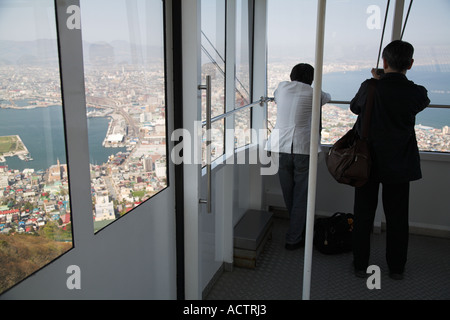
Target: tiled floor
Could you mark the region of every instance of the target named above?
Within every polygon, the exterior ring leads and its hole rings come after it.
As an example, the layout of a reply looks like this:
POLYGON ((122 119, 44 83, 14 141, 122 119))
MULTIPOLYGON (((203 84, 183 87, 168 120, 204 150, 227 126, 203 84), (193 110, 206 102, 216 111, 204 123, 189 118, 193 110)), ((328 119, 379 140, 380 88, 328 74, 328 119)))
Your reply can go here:
MULTIPOLYGON (((330 256, 321 254, 317 250, 313 251, 310 300, 450 300, 450 239, 437 238, 414 235, 410 236, 408 261, 403 281, 389 278, 385 258, 385 233, 372 235, 371 264, 379 266, 381 270, 381 289, 368 290, 366 279, 356 278, 351 269, 352 253, 330 256)), ((266 245, 265 249, 258 260, 256 269, 252 270, 234 267, 232 272, 224 272, 209 292, 206 300, 302 300, 304 252, 303 248, 293 251, 287 251, 284 247, 284 234, 288 224, 288 220, 281 218, 275 218, 274 224, 273 237, 266 245)))

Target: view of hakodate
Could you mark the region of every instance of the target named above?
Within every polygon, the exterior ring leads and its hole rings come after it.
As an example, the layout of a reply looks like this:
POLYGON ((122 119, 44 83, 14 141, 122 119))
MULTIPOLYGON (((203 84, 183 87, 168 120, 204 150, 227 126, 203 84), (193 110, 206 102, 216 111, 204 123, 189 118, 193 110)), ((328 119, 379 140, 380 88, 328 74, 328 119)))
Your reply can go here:
MULTIPOLYGON (((426 120, 427 124, 420 122, 420 113, 416 120, 416 135, 420 151, 443 152, 450 152, 450 119, 446 114, 447 110, 441 110, 444 116, 434 115, 430 115, 426 120), (435 124, 436 122, 445 124, 443 125, 435 124)), ((340 105, 326 104, 322 110, 322 143, 331 145, 339 138, 343 136, 354 124, 356 120, 356 116, 349 109, 348 105, 340 105)), ((344 87, 350 84, 355 88, 354 94, 350 96, 349 101, 356 93, 361 82, 370 77, 371 64, 367 62, 363 62, 359 65, 353 64, 344 65, 339 63, 324 65, 324 71, 323 90, 331 93, 332 99, 337 100, 334 93, 330 87, 331 82, 327 84, 327 75, 338 75, 339 88, 344 87), (359 76, 359 82, 351 83, 355 76, 359 76), (346 82, 347 74, 350 82, 346 82)), ((269 94, 273 94, 279 82, 288 80, 288 76, 290 71, 291 66, 295 65, 295 59, 281 62, 274 62, 268 66, 268 73, 270 78, 268 81, 268 90, 269 94)), ((427 88, 433 105, 433 97, 441 96, 445 99, 450 94, 450 90, 435 90, 427 88)), ((269 129, 275 125, 276 121, 276 105, 272 108, 268 108, 269 129)), ((433 69, 433 66, 418 66, 418 68, 423 68, 433 69)), ((423 82, 415 81, 418 84, 426 86, 423 82)), ((341 91, 347 93, 350 89, 345 89, 341 91)), ((446 64, 447 69, 450 64, 446 64)), ((436 109, 431 111, 440 111, 436 109)), ((446 70, 447 74, 450 70, 446 70)))
MULTIPOLYGON (((56 40, 47 43, 38 40, 28 44, 46 54, 38 60, 31 52, 27 55, 27 46, 12 41, 2 43, 0 48, 11 48, 0 52, 0 293, 73 247, 68 166, 66 161, 60 77, 58 65, 56 40), (22 56, 12 61, 11 52, 22 52, 22 56)), ((122 61, 121 53, 130 43, 102 43, 85 44, 85 82, 91 165, 92 214, 95 233, 167 187, 167 163, 170 152, 167 147, 165 81, 163 52, 161 48, 143 50, 141 55, 133 56, 137 61, 122 61)), ((356 116, 349 111, 348 105, 327 104, 322 110, 322 144, 332 144, 355 124, 356 116)), ((418 122, 415 130, 421 151, 450 152, 450 130, 448 124, 440 127, 418 122)), ((272 97, 278 83, 286 80, 294 64, 302 61, 282 60, 268 64, 268 96, 272 97)), ((324 75, 339 72, 365 72, 369 78, 371 63, 347 64, 340 62, 325 65, 324 75)), ((272 129, 276 122, 276 104, 268 103, 268 130, 272 129)), ((223 139, 221 135, 213 141, 215 155, 223 154, 223 139)), ((246 112, 244 120, 236 119, 237 127, 249 129, 249 118, 246 112)), ((225 95, 224 85, 213 93, 221 101, 225 95)), ((223 113, 224 105, 214 105, 213 115, 223 113)), ((237 146, 248 144, 247 137, 236 137, 237 146)), ((223 132, 224 126, 223 120, 215 129, 223 132)), ((219 71, 216 77, 223 77, 219 71)), ((340 80, 345 81, 345 73, 340 80)), ((444 94, 449 97, 448 89, 444 94)), ((210 64, 214 61, 203 61, 210 64)))
MULTIPOLYGON (((140 68, 129 66, 94 68, 86 73, 87 118, 100 117, 109 118, 109 125, 103 138, 103 147, 107 149, 110 155, 104 163, 91 163, 93 206, 93 218, 100 228, 166 187, 166 145, 164 76, 158 63, 154 70, 144 71, 140 68), (114 152, 119 146, 124 151, 114 152)), ((10 237, 6 240, 7 235, 39 234, 52 244, 51 254, 57 256, 72 245, 65 242, 71 242, 70 210, 67 165, 58 161, 48 168, 32 169, 37 155, 30 153, 27 146, 20 138, 26 127, 18 127, 14 134, 0 137, 0 201, 0 249, 2 254, 16 242, 10 237), (25 168, 21 170, 4 163, 11 157, 18 157, 25 168)), ((10 65, 3 63, 0 67, 0 79, 1 109, 29 110, 61 105, 58 71, 34 65, 10 65)), ((323 121, 322 142, 329 145, 344 134, 355 122, 355 117, 346 108, 327 104, 323 110, 323 121)), ((416 129, 420 149, 447 152, 450 148, 450 127, 434 128, 417 124, 416 129)), ((289 64, 269 65, 272 84, 286 79, 289 64)), ((276 121, 276 107, 272 105, 269 109, 269 129, 276 121)), ((3 255, 0 269, 5 270, 9 268, 3 255)), ((48 261, 49 256, 43 254, 42 261, 48 261)), ((7 279, 1 279, 2 285, 6 284, 7 279)))
MULTIPOLYGON (((103 146, 110 155, 105 162, 91 164, 93 204, 93 217, 98 230, 166 187, 167 183, 164 75, 159 64, 155 64, 155 69, 144 71, 136 66, 104 67, 91 68, 86 74, 87 118, 100 117, 109 119, 109 125, 103 138, 103 146), (118 153, 115 148, 121 148, 118 153)), ((0 229, 1 271, 13 266, 5 262, 19 258, 5 258, 5 253, 21 239, 12 235, 41 235, 25 239, 40 240, 39 245, 43 248, 42 240, 51 244, 48 254, 36 255, 36 264, 50 260, 71 247, 70 206, 67 165, 59 160, 49 167, 36 170, 32 166, 38 155, 30 153, 28 147, 20 137, 27 127, 18 127, 12 135, 0 137, 0 229), (5 162, 12 157, 18 157, 23 164, 24 170, 11 167, 5 162)), ((61 98, 58 71, 36 65, 10 65, 3 63, 0 67, 0 81, 1 109, 28 110, 61 106, 61 98)), ((323 110, 322 143, 331 144, 344 134, 355 122, 355 116, 348 111, 348 107, 326 105, 323 110)), ((446 152, 450 149, 450 127, 434 128, 417 124, 417 137, 421 149, 446 152)), ((289 64, 270 65, 271 84, 286 79, 289 64)), ((276 121, 276 108, 273 104, 269 109, 269 129, 276 121)), ((9 280, 2 277, 2 288, 8 287, 9 280)), ((26 269, 33 269, 27 260, 26 269)), ((269 88, 269 92, 273 92, 274 88, 269 88)))
MULTIPOLYGON (((97 68, 86 74, 87 118, 98 117, 111 119, 103 141, 103 147, 108 149, 110 156, 104 163, 92 163, 91 167, 94 202, 93 215, 96 222, 114 220, 119 215, 125 213, 166 186, 166 147, 164 74, 159 72, 160 67, 157 63, 154 71, 147 71, 131 66, 97 68), (115 152, 115 148, 121 148, 121 152, 115 152)), ((65 163, 56 163, 51 167, 40 170, 33 169, 33 162, 36 155, 31 154, 21 139, 20 127, 14 135, 1 137, 0 152, 0 182, 2 205, 0 213, 0 225, 2 233, 17 232, 32 232, 45 224, 50 220, 60 220, 64 224, 70 222, 67 167, 65 163), (20 170, 10 167, 5 163, 8 157, 19 157, 27 168, 20 170), (26 209, 20 208, 16 204, 26 204, 26 209)), ((58 72, 36 66, 22 66, 2 65, 0 82, 2 95, 1 108, 18 110, 50 107, 61 105, 59 78, 54 76, 58 72), (27 105, 19 106, 25 101, 27 105)), ((345 107, 326 105, 323 110, 323 121, 322 142, 329 145, 340 137, 354 124, 356 117, 345 107)), ((434 128, 418 124, 416 128, 419 145, 422 150, 445 152, 450 149, 449 127, 434 128)), ((288 64, 272 65, 271 74, 271 82, 276 83, 286 78, 288 64)), ((273 125, 276 121, 276 106, 269 106, 269 122, 273 125)))

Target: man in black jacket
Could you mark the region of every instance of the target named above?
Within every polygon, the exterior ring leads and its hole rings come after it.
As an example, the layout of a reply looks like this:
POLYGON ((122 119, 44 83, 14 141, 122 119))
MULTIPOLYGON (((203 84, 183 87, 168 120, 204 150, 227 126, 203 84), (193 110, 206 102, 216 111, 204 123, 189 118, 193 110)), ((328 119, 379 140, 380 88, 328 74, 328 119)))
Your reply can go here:
MULTIPOLYGON (((372 69, 372 74, 376 80, 376 89, 369 133, 369 138, 373 163, 371 177, 368 183, 361 187, 355 189, 354 212, 355 217, 353 233, 353 252, 355 275, 361 277, 366 276, 366 270, 369 264, 370 248, 370 234, 372 229, 378 201, 378 191, 381 183, 383 207, 386 219, 386 258, 391 278, 402 279, 407 258, 409 231, 408 215, 409 211, 409 194, 410 182, 422 178, 419 152, 414 128, 416 114, 425 109, 430 103, 426 89, 422 86, 417 85, 407 79, 406 72, 412 68, 414 49, 412 45, 404 41, 396 40, 389 44, 383 51, 383 60, 384 74, 380 76, 372 69)), ((361 134, 362 119, 365 115, 365 106, 368 90, 368 79, 361 86, 358 92, 351 102, 350 108, 352 112, 358 115, 357 130, 361 134)))

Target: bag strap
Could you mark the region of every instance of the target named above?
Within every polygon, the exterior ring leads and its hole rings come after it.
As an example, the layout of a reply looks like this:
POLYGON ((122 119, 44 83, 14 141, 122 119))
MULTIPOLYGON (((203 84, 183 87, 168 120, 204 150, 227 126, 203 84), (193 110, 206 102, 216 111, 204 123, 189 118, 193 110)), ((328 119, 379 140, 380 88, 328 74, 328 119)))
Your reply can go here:
POLYGON ((366 108, 362 129, 362 138, 368 138, 368 133, 373 106, 374 100, 374 96, 376 84, 376 80, 372 78, 372 79, 369 80, 369 89, 368 96, 366 102, 366 108))

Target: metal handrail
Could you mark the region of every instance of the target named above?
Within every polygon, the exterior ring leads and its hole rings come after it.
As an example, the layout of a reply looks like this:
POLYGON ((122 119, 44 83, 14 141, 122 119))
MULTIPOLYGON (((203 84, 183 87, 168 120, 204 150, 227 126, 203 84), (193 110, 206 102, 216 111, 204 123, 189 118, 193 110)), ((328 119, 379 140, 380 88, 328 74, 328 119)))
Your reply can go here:
MULTIPOLYGON (((445 105, 431 104, 427 107, 430 108, 437 108, 446 109, 450 109, 450 105, 445 105)), ((331 100, 333 101, 328 102, 328 104, 349 104, 352 102, 350 101, 343 101, 335 100, 337 101, 331 100)))
POLYGON ((450 105, 429 105, 428 108, 437 108, 446 109, 450 109, 450 105))
MULTIPOLYGON (((274 101, 274 97, 261 97, 259 101, 256 101, 252 103, 242 107, 240 107, 225 113, 215 117, 211 119, 211 123, 214 123, 221 120, 229 117, 236 113, 255 106, 259 104, 262 107, 265 103, 269 102, 274 101)), ((208 115, 207 118, 204 122, 203 120, 202 124, 203 126, 207 126, 208 119, 208 115)))
POLYGON ((207 199, 199 199, 199 203, 207 205, 207 211, 210 215, 212 212, 212 154, 211 156, 212 135, 211 131, 213 123, 225 118, 229 117, 234 114, 238 112, 252 107, 258 104, 262 107, 266 102, 275 100, 273 98, 265 97, 261 97, 259 101, 251 103, 251 104, 238 108, 214 118, 212 118, 212 95, 211 76, 207 74, 206 79, 206 85, 198 85, 198 90, 206 90, 206 119, 203 123, 203 126, 206 126, 206 135, 207 133, 206 142, 206 149, 207 157, 206 161, 207 179, 207 199))

